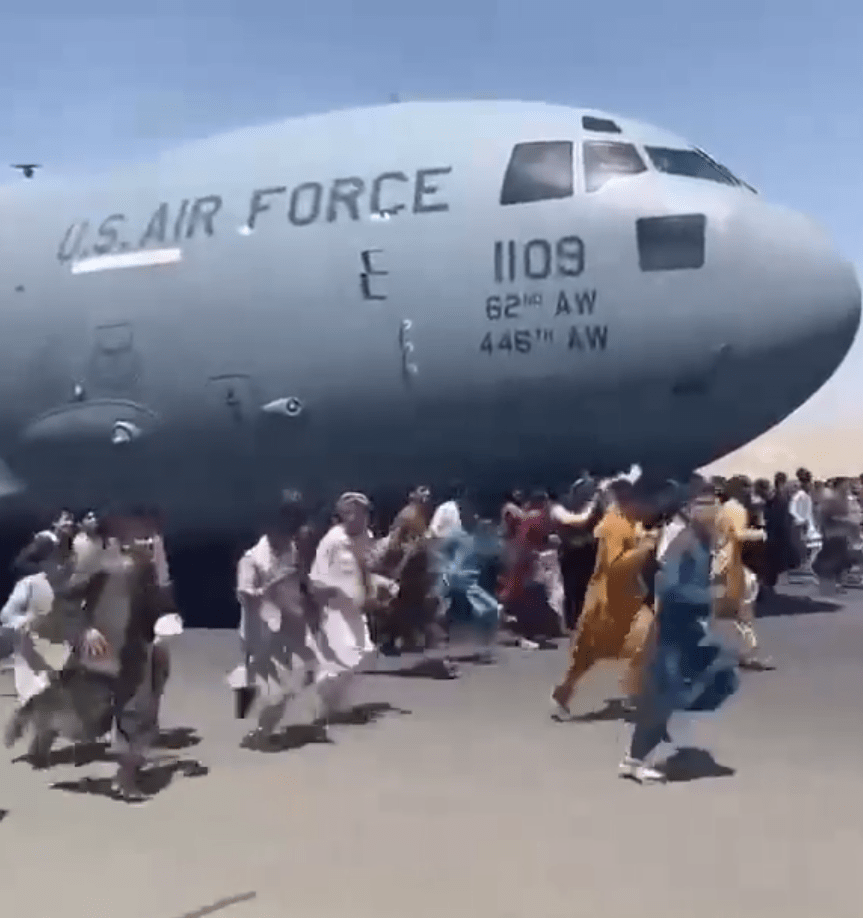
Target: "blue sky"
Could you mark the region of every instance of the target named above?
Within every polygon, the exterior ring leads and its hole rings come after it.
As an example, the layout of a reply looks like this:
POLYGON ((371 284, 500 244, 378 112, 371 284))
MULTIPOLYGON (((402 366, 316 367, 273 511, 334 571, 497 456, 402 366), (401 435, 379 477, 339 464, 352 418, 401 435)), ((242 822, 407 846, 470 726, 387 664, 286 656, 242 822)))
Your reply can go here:
MULTIPOLYGON (((858 0, 727 0, 717 3, 676 0, 440 0, 435 4, 389 0, 324 0, 308 3, 260 0, 155 0, 127 6, 147 12, 117 12, 127 4, 82 0, 4 4, 0 24, 0 161, 37 160, 55 172, 90 172, 122 159, 144 157, 177 141, 286 116, 388 100, 392 92, 415 98, 474 96, 531 99, 603 108, 660 124, 703 147, 770 198, 813 215, 829 228, 843 252, 863 268, 863 53, 863 4, 858 0)), ((859 346, 844 368, 863 380, 863 345, 859 346)))

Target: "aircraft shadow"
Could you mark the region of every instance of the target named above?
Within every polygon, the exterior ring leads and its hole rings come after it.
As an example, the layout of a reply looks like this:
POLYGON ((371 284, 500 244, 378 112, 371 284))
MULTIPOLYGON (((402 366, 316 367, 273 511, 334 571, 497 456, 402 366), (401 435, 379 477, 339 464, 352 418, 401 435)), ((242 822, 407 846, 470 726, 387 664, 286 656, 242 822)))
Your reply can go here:
POLYGON ((680 747, 664 763, 663 770, 669 783, 683 783, 708 778, 730 777, 736 774, 736 770, 716 762, 711 753, 703 749, 695 747, 680 747))
POLYGON ((102 778, 85 777, 76 781, 56 782, 51 786, 55 789, 72 793, 100 796, 124 803, 142 803, 166 789, 178 774, 184 777, 201 777, 209 774, 210 769, 194 759, 180 759, 172 761, 148 766, 142 769, 137 784, 143 795, 144 800, 128 800, 116 790, 113 778, 108 777, 102 778))
POLYGON ((796 616, 838 611, 842 608, 842 603, 805 596, 777 593, 758 604, 757 613, 759 618, 796 616))
POLYGON ((9 811, 7 810, 0 810, 0 822, 1 822, 9 815, 9 811))

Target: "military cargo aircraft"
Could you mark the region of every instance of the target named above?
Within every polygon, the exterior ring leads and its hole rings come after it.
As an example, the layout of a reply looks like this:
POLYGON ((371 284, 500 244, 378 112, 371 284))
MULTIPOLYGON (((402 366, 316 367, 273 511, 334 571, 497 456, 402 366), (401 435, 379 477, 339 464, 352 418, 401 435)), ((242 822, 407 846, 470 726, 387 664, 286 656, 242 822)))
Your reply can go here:
POLYGON ((482 489, 569 481, 583 466, 600 471, 639 464, 670 475, 696 468, 754 438, 797 408, 830 377, 849 349, 861 319, 859 280, 822 229, 805 217, 769 202, 702 150, 662 129, 603 112, 524 102, 463 101, 393 104, 293 119, 194 143, 96 182, 56 185, 47 175, 0 190, 0 290, 4 319, 0 373, 0 488, 3 506, 98 506, 123 494, 162 506, 170 531, 228 531, 249 523, 285 487, 328 497, 347 487, 401 493, 418 482, 438 487, 456 478, 482 489))

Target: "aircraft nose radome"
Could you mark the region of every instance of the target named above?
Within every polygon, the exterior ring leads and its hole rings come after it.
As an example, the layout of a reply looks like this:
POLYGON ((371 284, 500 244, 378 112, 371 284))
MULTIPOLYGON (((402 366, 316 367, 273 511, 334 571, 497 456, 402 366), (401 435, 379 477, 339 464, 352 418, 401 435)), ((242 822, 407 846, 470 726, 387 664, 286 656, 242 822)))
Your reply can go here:
POLYGON ((768 286, 773 288, 773 315, 777 322, 775 334, 792 346, 813 375, 824 383, 840 365, 853 344, 861 322, 861 289, 854 267, 841 257, 826 232, 814 222, 798 214, 783 210, 773 212, 779 219, 770 221, 772 241, 755 257, 762 261, 761 268, 768 286))
POLYGON ((828 377, 841 364, 855 340, 861 323, 861 287, 854 267, 839 257, 835 251, 827 251, 818 257, 813 267, 817 282, 811 301, 804 306, 809 315, 801 323, 804 340, 800 343, 805 347, 808 339, 814 359, 823 359, 828 377))

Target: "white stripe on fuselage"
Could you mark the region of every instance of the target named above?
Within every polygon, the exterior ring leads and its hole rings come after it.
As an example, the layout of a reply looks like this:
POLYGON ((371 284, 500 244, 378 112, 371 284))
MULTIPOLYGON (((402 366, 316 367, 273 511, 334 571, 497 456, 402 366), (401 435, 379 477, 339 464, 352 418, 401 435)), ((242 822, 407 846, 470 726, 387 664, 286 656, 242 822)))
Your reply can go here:
POLYGON ((182 261, 182 250, 178 248, 166 248, 164 249, 153 249, 91 257, 79 260, 72 264, 71 271, 74 274, 90 273, 102 271, 140 267, 158 266, 176 263, 182 261))

